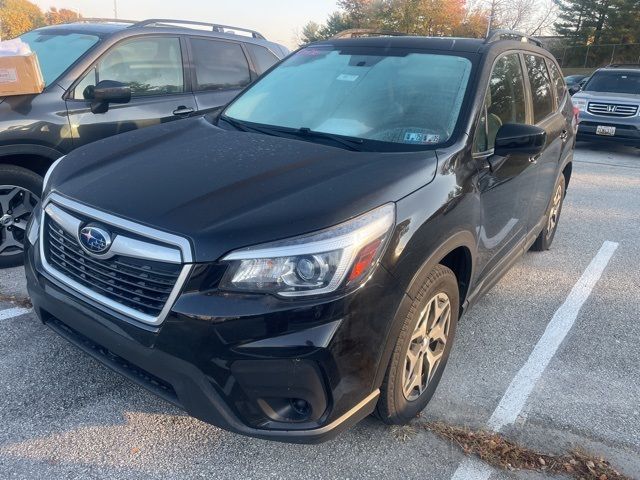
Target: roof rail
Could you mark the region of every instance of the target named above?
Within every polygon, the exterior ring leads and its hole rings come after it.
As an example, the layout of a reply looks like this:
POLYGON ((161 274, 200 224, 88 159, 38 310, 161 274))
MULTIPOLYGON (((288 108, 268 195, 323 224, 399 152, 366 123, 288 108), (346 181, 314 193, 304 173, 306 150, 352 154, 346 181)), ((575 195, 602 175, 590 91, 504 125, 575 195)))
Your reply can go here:
POLYGON ((224 33, 231 33, 225 30, 230 30, 243 32, 251 34, 252 37, 258 39, 266 39, 263 35, 256 31, 240 27, 205 22, 184 20, 160 19, 149 19, 136 22, 130 27, 161 26, 171 26, 175 25, 200 26, 211 27, 213 32, 224 33))
POLYGON ((484 43, 487 44, 502 40, 514 40, 519 41, 525 43, 533 43, 539 47, 544 48, 542 42, 534 37, 517 31, 506 29, 496 29, 489 32, 486 38, 484 43))
POLYGON ((607 68, 640 68, 640 63, 618 63, 614 64, 610 64, 605 67, 607 68))
POLYGON ((111 18, 97 18, 91 17, 87 18, 83 17, 80 17, 75 20, 65 23, 129 23, 133 24, 137 22, 136 20, 115 19, 111 18))
POLYGON ((387 30, 365 29, 349 29, 340 32, 332 37, 333 39, 354 38, 366 37, 379 36, 408 36, 405 33, 387 30))

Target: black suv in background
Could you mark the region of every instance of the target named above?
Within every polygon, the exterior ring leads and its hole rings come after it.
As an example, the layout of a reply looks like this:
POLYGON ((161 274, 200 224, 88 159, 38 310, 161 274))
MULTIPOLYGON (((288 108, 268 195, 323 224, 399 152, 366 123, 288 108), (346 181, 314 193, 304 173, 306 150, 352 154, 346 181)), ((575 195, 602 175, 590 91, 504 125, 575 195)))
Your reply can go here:
POLYGON ((385 423, 408 423, 431 399, 450 354, 459 318, 529 249, 547 250, 553 241, 571 172, 576 119, 564 80, 552 55, 528 38, 504 32, 486 40, 412 37, 381 37, 324 41, 299 50, 242 93, 221 114, 132 132, 82 148, 66 156, 47 176, 43 200, 28 229, 26 268, 28 287, 37 315, 48 326, 95 358, 201 419, 242 434, 283 441, 306 442, 323 441, 375 411, 385 423))
POLYGON ((0 98, 0 268, 21 263, 25 226, 41 192, 42 176, 56 159, 82 145, 120 133, 213 111, 225 105, 245 87, 289 52, 285 47, 268 41, 259 33, 241 28, 195 22, 153 19, 140 22, 92 20, 37 29, 20 36, 38 55, 46 86, 43 94, 0 98))

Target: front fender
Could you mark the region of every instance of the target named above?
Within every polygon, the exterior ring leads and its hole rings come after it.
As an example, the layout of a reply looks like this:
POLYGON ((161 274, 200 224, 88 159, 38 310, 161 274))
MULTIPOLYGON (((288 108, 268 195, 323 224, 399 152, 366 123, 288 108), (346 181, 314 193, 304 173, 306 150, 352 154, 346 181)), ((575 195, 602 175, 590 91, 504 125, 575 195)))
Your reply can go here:
POLYGON ((64 155, 64 153, 56 149, 40 145, 26 144, 12 144, 0 146, 0 162, 3 157, 18 155, 31 155, 46 158, 54 161, 64 155))

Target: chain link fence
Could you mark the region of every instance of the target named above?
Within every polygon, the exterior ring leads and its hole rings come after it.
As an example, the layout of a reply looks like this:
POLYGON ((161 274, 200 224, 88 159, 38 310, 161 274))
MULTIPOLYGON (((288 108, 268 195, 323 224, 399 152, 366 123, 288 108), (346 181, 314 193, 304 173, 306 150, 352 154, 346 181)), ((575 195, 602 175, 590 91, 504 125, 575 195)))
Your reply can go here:
POLYGON ((640 44, 602 44, 600 45, 577 46, 571 47, 554 46, 550 49, 560 64, 561 68, 568 68, 593 69, 605 66, 611 64, 640 64, 640 44))

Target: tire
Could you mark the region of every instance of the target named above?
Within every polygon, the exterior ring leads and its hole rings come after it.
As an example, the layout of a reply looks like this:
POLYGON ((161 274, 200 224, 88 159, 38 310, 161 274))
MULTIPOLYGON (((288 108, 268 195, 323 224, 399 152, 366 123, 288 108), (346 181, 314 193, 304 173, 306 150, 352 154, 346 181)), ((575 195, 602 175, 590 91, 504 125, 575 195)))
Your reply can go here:
POLYGON ((23 248, 22 244, 26 239, 26 225, 31 215, 32 209, 39 200, 42 191, 43 183, 43 178, 31 171, 24 168, 11 165, 0 165, 0 269, 18 266, 23 263, 23 248))
MULTIPOLYGON (((381 393, 376 409, 376 416, 386 423, 399 425, 407 423, 416 417, 426 406, 434 394, 447 362, 455 336, 459 313, 459 293, 458 284, 455 274, 447 267, 438 264, 430 273, 424 282, 411 306, 405 319, 394 349, 381 389, 381 393), (429 379, 423 371, 419 381, 423 385, 417 386, 417 372, 413 369, 414 375, 409 374, 412 370, 410 357, 415 358, 420 346, 439 357, 439 362, 433 362, 434 367, 429 379), (437 309, 433 309, 436 305, 446 311, 445 296, 448 303, 448 328, 429 330, 430 325, 434 325, 437 309), (425 342, 413 338, 426 322, 427 337, 438 331, 445 331, 446 342, 437 341, 425 342)), ((422 358, 418 355, 414 365, 427 366, 429 356, 425 353, 422 358)), ((445 325, 447 316, 441 315, 439 325, 445 325)))
POLYGON ((553 195, 551 199, 550 204, 545 217, 545 226, 532 246, 529 250, 536 251, 546 251, 550 249, 554 239, 559 221, 566 192, 566 184, 564 175, 561 175, 553 191, 553 195))

